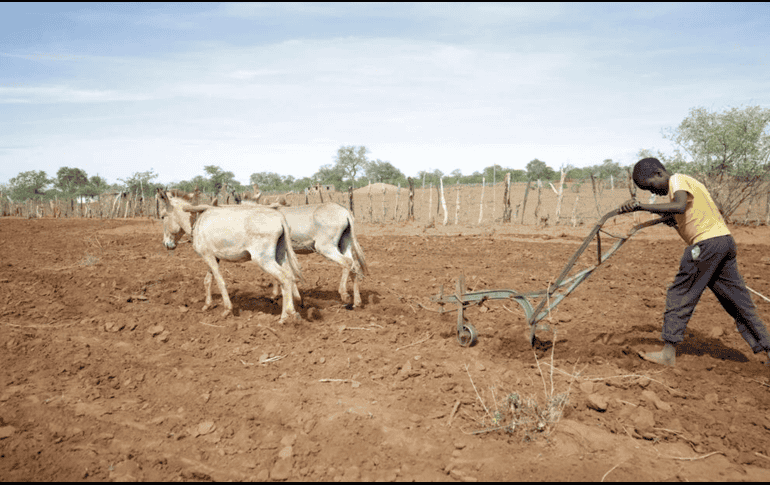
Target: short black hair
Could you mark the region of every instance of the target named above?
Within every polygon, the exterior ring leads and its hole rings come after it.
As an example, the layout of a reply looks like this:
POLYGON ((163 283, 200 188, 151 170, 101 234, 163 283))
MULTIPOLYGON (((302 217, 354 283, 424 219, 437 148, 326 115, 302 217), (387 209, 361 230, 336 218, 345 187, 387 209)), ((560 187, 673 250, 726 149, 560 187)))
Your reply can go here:
POLYGON ((664 165, 656 158, 644 158, 636 163, 633 170, 633 181, 641 189, 645 190, 650 187, 647 183, 648 179, 658 170, 666 171, 664 165))

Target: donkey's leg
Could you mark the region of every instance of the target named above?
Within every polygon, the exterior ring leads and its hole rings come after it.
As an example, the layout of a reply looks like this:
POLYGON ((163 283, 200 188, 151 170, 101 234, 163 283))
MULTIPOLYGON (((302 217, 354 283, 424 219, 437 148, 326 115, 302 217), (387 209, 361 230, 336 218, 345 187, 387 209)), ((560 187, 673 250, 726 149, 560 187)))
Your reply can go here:
POLYGON ((360 307, 362 304, 359 288, 359 283, 363 278, 361 274, 355 273, 353 277, 353 283, 354 303, 354 307, 360 307))
POLYGON ((267 246, 253 247, 248 250, 252 259, 261 269, 274 278, 280 283, 282 294, 282 311, 279 323, 284 324, 290 315, 296 315, 296 310, 294 306, 293 290, 292 285, 296 286, 295 278, 291 271, 287 271, 276 261, 275 254, 275 246, 267 246))
POLYGON ((211 271, 208 271, 204 279, 204 287, 206 291, 206 298, 204 308, 203 306, 202 311, 207 311, 211 307, 212 303, 211 285, 213 276, 211 271))
POLYGON ((360 307, 362 303, 359 287, 359 283, 363 278, 362 270, 357 262, 353 252, 353 247, 354 243, 350 232, 344 231, 340 241, 340 246, 342 249, 342 254, 352 262, 352 264, 349 271, 343 271, 343 284, 347 282, 347 278, 351 270, 353 273, 353 295, 354 307, 360 307))
POLYGON ((341 298, 344 303, 347 303, 351 300, 347 290, 347 282, 350 272, 353 267, 353 260, 339 251, 336 244, 322 243, 316 242, 315 249, 319 254, 336 263, 342 267, 342 276, 338 290, 341 298))
POLYGON ((210 272, 207 276, 208 283, 207 288, 207 306, 210 305, 211 299, 211 293, 210 291, 211 283, 209 275, 212 275, 217 284, 222 296, 225 309, 222 316, 224 318, 232 314, 232 304, 227 291, 224 280, 219 270, 219 260, 212 255, 202 257, 209 267, 210 272))

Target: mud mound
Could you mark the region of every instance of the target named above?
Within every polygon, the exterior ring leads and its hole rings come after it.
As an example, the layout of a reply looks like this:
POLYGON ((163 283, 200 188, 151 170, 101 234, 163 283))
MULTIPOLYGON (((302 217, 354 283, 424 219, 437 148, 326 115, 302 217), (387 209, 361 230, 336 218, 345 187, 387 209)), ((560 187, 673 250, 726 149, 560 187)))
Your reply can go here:
POLYGON ((370 190, 374 194, 380 194, 383 192, 383 188, 387 193, 394 193, 398 191, 398 187, 390 184, 382 183, 374 183, 354 190, 354 193, 359 194, 368 194, 370 190))

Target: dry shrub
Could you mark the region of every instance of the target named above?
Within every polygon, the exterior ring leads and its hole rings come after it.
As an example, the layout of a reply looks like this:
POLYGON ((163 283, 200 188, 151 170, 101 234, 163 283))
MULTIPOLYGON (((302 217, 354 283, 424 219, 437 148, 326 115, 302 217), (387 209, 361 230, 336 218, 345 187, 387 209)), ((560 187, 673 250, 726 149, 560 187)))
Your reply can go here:
POLYGON ((534 392, 525 396, 522 392, 516 390, 504 393, 500 397, 496 396, 494 387, 490 387, 491 405, 487 406, 478 391, 466 367, 470 379, 477 397, 484 409, 484 414, 475 420, 481 427, 470 434, 479 434, 498 431, 520 435, 523 441, 533 441, 541 437, 548 438, 556 427, 563 414, 564 408, 568 404, 572 383, 580 374, 573 371, 566 389, 562 392, 556 392, 553 379, 553 362, 556 339, 556 334, 554 331, 554 341, 551 348, 550 379, 550 391, 547 385, 537 354, 533 352, 537 366, 543 385, 543 395, 542 402, 534 392))

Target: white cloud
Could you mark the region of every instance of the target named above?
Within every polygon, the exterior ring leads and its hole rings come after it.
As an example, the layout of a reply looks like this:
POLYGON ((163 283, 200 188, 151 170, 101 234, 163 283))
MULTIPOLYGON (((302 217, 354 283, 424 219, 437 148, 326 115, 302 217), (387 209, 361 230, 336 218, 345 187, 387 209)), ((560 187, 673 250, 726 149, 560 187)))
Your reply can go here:
POLYGON ((0 87, 0 104, 29 103, 97 103, 123 101, 142 101, 152 99, 150 95, 108 90, 97 90, 79 89, 66 86, 37 86, 33 87, 5 88, 0 87))
POLYGON ((230 77, 241 80, 250 80, 258 77, 279 75, 284 73, 283 71, 274 69, 263 69, 261 70, 239 70, 231 73, 230 77))
POLYGON ((2 60, 14 69, 0 75, 0 131, 6 139, 38 148, 0 153, 0 181, 15 176, 17 166, 78 166, 114 180, 154 166, 164 179, 190 179, 211 163, 232 171, 244 182, 253 171, 273 171, 298 177, 311 175, 322 165, 331 162, 339 145, 366 145, 372 157, 389 161, 409 175, 428 168, 469 173, 495 162, 520 168, 536 156, 555 167, 568 162, 582 167, 609 158, 630 164, 639 148, 667 148, 660 129, 677 125, 694 105, 717 109, 744 103, 767 104, 768 65, 744 66, 748 59, 763 59, 765 39, 753 34, 759 47, 738 39, 744 50, 732 53, 732 44, 719 39, 706 43, 702 36, 665 27, 668 16, 681 14, 688 6, 518 4, 224 4, 206 10, 173 6, 148 9, 120 5, 100 11, 82 10, 76 14, 91 36, 80 44, 110 46, 109 29, 120 30, 119 40, 138 34, 143 47, 122 55, 104 47, 105 57, 86 55, 74 63, 22 58, 29 53, 66 52, 39 45, 19 45, 2 60), (144 47, 165 30, 173 30, 173 49, 144 47))

